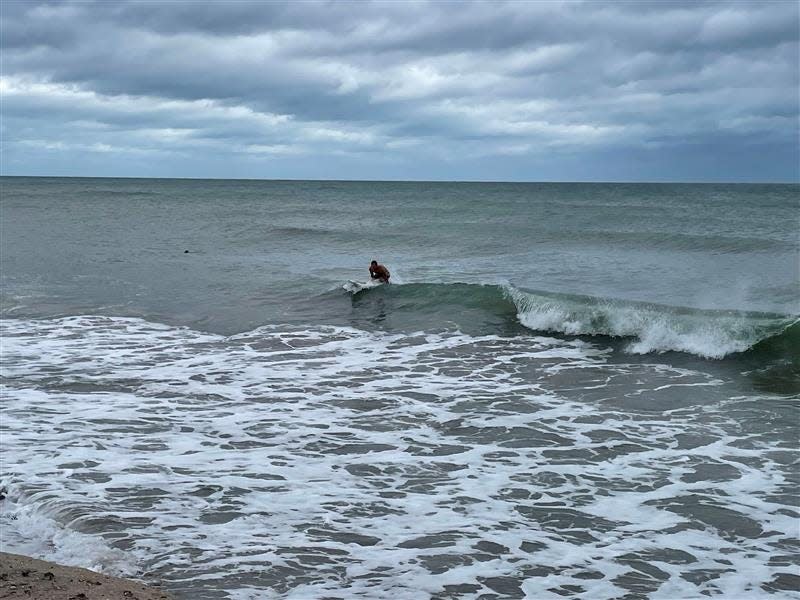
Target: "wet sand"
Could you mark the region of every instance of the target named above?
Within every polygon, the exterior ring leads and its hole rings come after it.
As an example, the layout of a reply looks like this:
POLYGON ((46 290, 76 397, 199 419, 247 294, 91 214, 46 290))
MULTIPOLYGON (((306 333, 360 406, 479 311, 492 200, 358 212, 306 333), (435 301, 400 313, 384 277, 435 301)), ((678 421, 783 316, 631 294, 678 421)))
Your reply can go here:
POLYGON ((56 564, 19 555, 0 552, 0 599, 55 600, 172 600, 171 596, 159 589, 128 580, 105 575, 81 568, 61 566, 56 564))

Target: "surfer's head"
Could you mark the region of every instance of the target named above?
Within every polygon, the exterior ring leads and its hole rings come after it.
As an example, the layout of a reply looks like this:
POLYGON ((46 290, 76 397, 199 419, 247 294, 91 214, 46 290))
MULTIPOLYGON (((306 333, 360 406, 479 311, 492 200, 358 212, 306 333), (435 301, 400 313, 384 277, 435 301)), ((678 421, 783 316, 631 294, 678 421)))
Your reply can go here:
POLYGON ((371 266, 377 266, 378 264, 379 263, 375 260, 372 260, 371 262, 371 266))

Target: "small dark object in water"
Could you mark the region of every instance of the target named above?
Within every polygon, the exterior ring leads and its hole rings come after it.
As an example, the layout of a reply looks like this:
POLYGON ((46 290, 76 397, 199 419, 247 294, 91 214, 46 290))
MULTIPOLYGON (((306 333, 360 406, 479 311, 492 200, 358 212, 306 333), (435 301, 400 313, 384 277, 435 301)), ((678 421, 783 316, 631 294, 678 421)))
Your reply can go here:
POLYGON ((184 253, 189 253, 189 250, 185 250, 184 253))

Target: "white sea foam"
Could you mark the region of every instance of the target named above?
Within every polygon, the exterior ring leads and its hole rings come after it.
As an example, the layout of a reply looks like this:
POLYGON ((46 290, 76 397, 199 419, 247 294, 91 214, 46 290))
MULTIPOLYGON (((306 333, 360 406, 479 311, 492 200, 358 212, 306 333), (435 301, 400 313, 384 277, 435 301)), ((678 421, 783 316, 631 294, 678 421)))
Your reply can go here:
POLYGON ((65 526, 47 515, 47 502, 42 499, 19 494, 18 490, 19 484, 9 482, 4 488, 6 497, 0 504, 0 546, 3 550, 69 565, 86 568, 120 576, 131 576, 137 573, 134 560, 121 550, 112 548, 102 536, 85 534, 65 526))
POLYGON ((746 430, 748 398, 731 399, 725 381, 699 372, 655 364, 610 364, 605 350, 579 340, 567 341, 538 336, 399 335, 326 327, 305 330, 269 327, 228 338, 131 319, 85 318, 2 322, 3 485, 8 497, 3 506, 4 548, 76 563, 67 548, 95 539, 96 556, 82 564, 112 570, 128 564, 160 578, 179 596, 205 598, 216 588, 237 599, 339 596, 372 598, 473 597, 477 596, 611 598, 630 593, 656 598, 695 597, 708 594, 734 598, 793 597, 783 579, 792 575, 797 512, 785 499, 791 491, 791 432, 746 430), (675 408, 655 411, 625 408, 634 398, 638 404, 675 408), (704 390, 702 404, 691 401, 696 390, 704 390))

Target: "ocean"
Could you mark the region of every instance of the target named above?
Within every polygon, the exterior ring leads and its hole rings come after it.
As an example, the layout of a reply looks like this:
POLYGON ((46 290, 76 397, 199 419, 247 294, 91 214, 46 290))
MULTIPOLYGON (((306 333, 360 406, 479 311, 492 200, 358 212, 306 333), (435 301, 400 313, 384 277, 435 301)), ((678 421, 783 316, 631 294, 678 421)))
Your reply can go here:
POLYGON ((0 517, 3 550, 162 583, 177 599, 343 598, 439 599, 550 598, 796 598, 800 585, 800 454, 800 189, 799 185, 470 183, 102 179, 3 177, 0 181, 0 347, 2 354, 0 517), (389 267, 392 283, 351 294, 348 279, 366 283, 373 258, 389 267))

